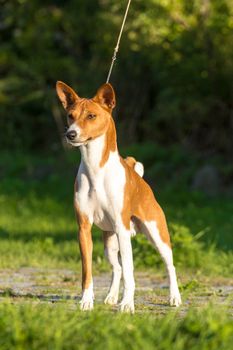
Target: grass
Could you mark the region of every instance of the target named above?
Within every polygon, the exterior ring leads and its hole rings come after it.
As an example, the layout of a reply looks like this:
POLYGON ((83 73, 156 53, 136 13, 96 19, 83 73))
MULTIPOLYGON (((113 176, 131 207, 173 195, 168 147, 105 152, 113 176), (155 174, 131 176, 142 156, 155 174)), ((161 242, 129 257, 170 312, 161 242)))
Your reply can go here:
POLYGON ((231 349, 233 338, 233 322, 227 315, 225 307, 217 308, 210 304, 199 310, 190 309, 184 317, 180 317, 178 311, 170 313, 162 317, 156 317, 152 315, 137 315, 133 316, 118 314, 97 309, 91 313, 82 313, 69 307, 69 303, 58 305, 52 305, 33 303, 15 306, 6 300, 0 307, 0 350, 16 349, 20 350, 31 349, 52 349, 56 350, 65 349, 106 349, 110 350, 115 349, 155 349, 159 350, 169 349, 184 350, 189 349, 227 350, 231 349))
MULTIPOLYGON (((115 313, 112 309, 97 302, 94 313, 83 314, 79 311, 75 300, 65 297, 77 295, 81 288, 76 286, 81 271, 80 258, 76 237, 77 228, 72 207, 73 192, 73 180, 75 176, 78 159, 77 153, 57 158, 34 157, 17 153, 13 157, 2 152, 0 170, 1 187, 0 192, 0 273, 11 276, 14 272, 26 267, 40 268, 33 283, 41 288, 37 293, 28 292, 25 296, 19 296, 10 286, 1 291, 0 308, 0 350, 17 349, 103 349, 171 349, 181 350, 186 349, 227 350, 231 348, 233 331, 232 320, 229 315, 231 300, 221 290, 221 284, 232 285, 233 262, 232 243, 233 209, 232 199, 225 195, 209 198, 201 194, 188 191, 185 186, 162 186, 156 191, 158 200, 166 212, 174 248, 174 257, 185 307, 179 310, 166 308, 163 297, 167 297, 168 291, 159 287, 153 292, 136 290, 137 312, 133 317, 115 313), (49 275, 48 269, 69 269, 73 274, 62 274, 57 280, 49 275), (49 294, 59 296, 59 302, 51 304, 49 294), (214 299, 217 294, 218 301, 224 299, 217 307, 214 299), (212 284, 220 285, 219 290, 211 289, 212 284), (204 307, 198 300, 204 298, 204 307), (212 304, 207 303, 206 299, 212 299, 212 304), (39 298, 41 292, 45 297, 39 298)), ((132 240, 136 271, 146 271, 148 278, 164 281, 165 269, 159 256, 141 234, 132 240)), ((95 227, 93 231, 94 249, 93 257, 95 274, 110 270, 104 258, 101 232, 95 227)), ((18 275, 19 286, 23 277, 23 273, 18 275)))
MULTIPOLYGON (((19 155, 15 155, 13 164, 7 155, 3 154, 1 158, 5 163, 4 172, 1 183, 0 204, 2 209, 0 213, 0 268, 17 268, 25 266, 43 267, 76 268, 80 261, 76 237, 77 228, 72 205, 73 197, 73 183, 76 170, 72 164, 77 164, 73 158, 53 160, 19 155)), ((224 197, 218 198, 207 198, 200 194, 182 191, 175 189, 169 190, 159 191, 158 199, 167 214, 168 221, 173 243, 176 264, 179 269, 191 269, 197 273, 211 274, 228 276, 233 273, 232 234, 233 219, 232 215, 233 207, 232 200, 224 197)), ((139 268, 155 268, 161 266, 161 259, 142 235, 138 235, 133 241, 135 266, 139 268)), ((94 266, 96 270, 101 271, 108 269, 103 255, 102 233, 95 227, 93 231, 94 249, 94 266)))

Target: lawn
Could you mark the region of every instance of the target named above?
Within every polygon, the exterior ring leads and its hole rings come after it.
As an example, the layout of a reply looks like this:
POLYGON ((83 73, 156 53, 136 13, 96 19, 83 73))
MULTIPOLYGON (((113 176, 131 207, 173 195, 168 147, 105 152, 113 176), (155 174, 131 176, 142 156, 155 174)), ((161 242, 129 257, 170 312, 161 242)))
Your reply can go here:
POLYGON ((116 314, 116 309, 104 306, 102 302, 106 291, 110 276, 110 270, 104 258, 101 232, 97 228, 93 228, 94 251, 93 256, 96 281, 96 310, 92 313, 83 314, 78 309, 78 302, 80 295, 80 257, 76 240, 77 229, 72 206, 73 182, 79 157, 76 153, 49 159, 42 156, 34 157, 17 153, 12 157, 2 152, 0 170, 1 183, 0 192, 0 294, 0 349, 98 349, 104 346, 108 349, 128 348, 165 349, 173 347, 177 349, 229 349, 232 342, 232 289, 233 257, 232 250, 233 204, 231 198, 223 194, 213 198, 173 185, 159 187, 157 198, 166 212, 174 248, 174 258, 184 304, 178 311, 167 306, 168 290, 164 267, 158 255, 141 234, 132 240, 133 246, 136 276, 136 313, 133 317, 116 314))

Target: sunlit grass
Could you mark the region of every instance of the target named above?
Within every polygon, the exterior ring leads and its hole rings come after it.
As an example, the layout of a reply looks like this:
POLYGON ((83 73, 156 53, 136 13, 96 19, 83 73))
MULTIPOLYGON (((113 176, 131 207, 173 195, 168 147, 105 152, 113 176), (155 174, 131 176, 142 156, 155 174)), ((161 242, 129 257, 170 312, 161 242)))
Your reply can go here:
MULTIPOLYGON (((0 195, 0 268, 17 268, 26 266, 39 267, 45 267, 76 268, 80 262, 80 257, 77 242, 77 227, 72 204, 73 200, 73 182, 75 171, 71 164, 76 164, 74 159, 66 159, 64 163, 60 161, 43 160, 20 155, 16 157, 14 167, 12 164, 12 160, 6 157, 7 175, 1 182, 0 195), (49 166, 53 168, 47 177, 36 179, 36 167, 49 166)), ((174 249, 175 264, 181 270, 191 269, 196 273, 228 276, 233 273, 233 259, 231 251, 232 238, 231 234, 232 210, 232 201, 226 198, 210 199, 198 194, 169 189, 159 190, 158 199, 166 211, 174 249)), ((160 257, 142 235, 138 235, 133 241, 135 268, 150 268, 155 269, 162 264, 160 257)), ((107 266, 103 253, 102 232, 94 227, 93 231, 94 249, 93 257, 95 270, 106 270, 107 266)))

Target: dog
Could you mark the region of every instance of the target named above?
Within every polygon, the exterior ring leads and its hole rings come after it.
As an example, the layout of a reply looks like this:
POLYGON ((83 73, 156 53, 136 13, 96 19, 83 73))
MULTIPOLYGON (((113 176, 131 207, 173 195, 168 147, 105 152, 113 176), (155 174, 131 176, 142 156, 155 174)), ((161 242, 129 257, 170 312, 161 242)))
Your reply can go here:
POLYGON ((94 300, 92 270, 92 251, 93 247, 91 229, 93 223, 103 231, 105 254, 112 267, 112 279, 109 291, 104 303, 113 305, 118 303, 119 288, 122 274, 124 284, 123 297, 119 305, 120 311, 134 313, 134 299, 135 285, 133 269, 133 259, 131 243, 131 236, 141 231, 157 249, 165 263, 169 277, 170 295, 170 306, 178 306, 182 303, 178 287, 175 268, 173 264, 173 257, 169 234, 165 217, 163 211, 157 202, 150 187, 143 179, 143 165, 130 156, 125 161, 118 152, 115 124, 112 116, 112 112, 116 104, 115 92, 111 84, 107 83, 101 86, 94 97, 90 99, 82 98, 69 86, 59 80, 56 85, 57 94, 63 106, 67 113, 68 129, 66 133, 66 139, 73 147, 79 147, 81 154, 81 161, 75 182, 74 191, 74 206, 79 228, 78 237, 82 263, 82 297, 80 303, 81 310, 89 310, 93 309, 94 300))

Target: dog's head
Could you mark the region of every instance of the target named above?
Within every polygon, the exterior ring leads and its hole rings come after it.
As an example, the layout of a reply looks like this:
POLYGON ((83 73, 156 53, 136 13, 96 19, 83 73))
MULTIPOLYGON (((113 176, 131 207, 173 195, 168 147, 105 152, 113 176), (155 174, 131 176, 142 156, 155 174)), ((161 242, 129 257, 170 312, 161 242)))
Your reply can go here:
POLYGON ((74 90, 66 84, 60 81, 58 81, 56 85, 56 89, 58 96, 64 107, 67 113, 67 121, 69 127, 66 133, 67 141, 74 146, 79 146, 87 144, 90 141, 104 134, 107 130, 110 122, 112 110, 115 106, 116 103, 114 90, 111 84, 103 84, 98 90, 96 94, 92 99, 80 98, 74 90))

